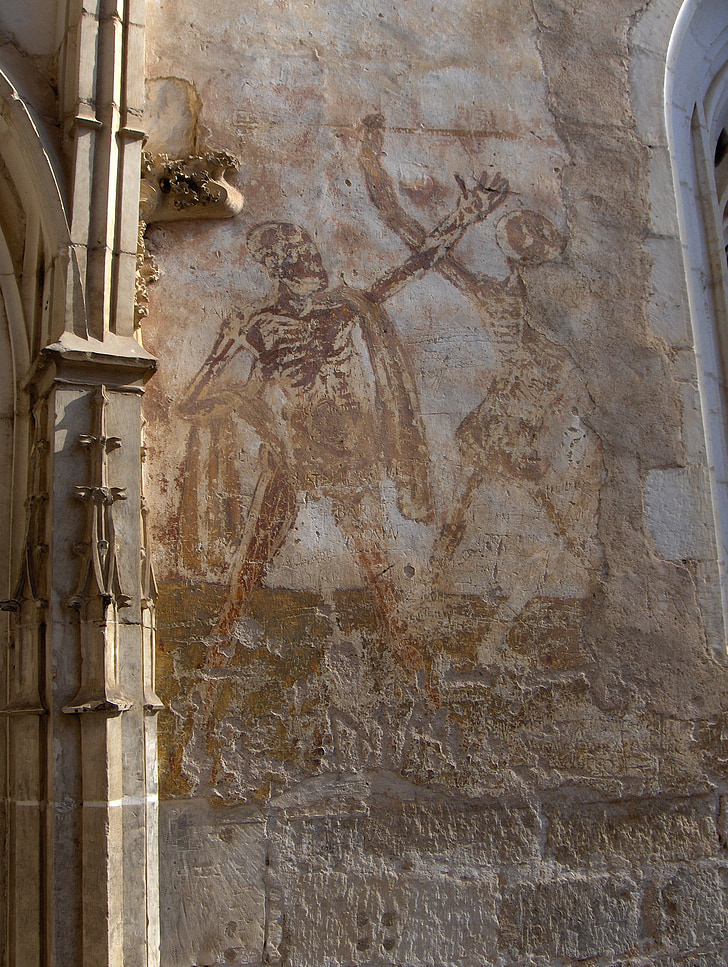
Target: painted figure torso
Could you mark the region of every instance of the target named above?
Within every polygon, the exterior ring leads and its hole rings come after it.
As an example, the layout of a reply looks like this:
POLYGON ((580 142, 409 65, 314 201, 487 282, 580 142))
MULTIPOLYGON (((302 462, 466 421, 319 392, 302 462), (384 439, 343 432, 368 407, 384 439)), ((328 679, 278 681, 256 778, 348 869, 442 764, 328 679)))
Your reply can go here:
POLYGON ((245 339, 255 355, 250 378, 260 382, 261 395, 277 420, 287 427, 288 456, 291 468, 301 482, 325 492, 331 486, 354 486, 362 473, 370 473, 381 458, 380 423, 377 414, 379 394, 364 334, 366 320, 361 308, 342 288, 309 299, 305 307, 293 310, 284 295, 252 315, 245 339))

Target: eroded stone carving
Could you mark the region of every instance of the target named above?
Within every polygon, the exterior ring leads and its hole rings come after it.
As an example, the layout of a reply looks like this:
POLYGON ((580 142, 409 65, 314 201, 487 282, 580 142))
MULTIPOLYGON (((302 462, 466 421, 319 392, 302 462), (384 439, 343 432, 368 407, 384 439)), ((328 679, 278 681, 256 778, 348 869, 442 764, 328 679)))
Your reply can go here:
POLYGON ((144 221, 140 221, 138 233, 136 263, 135 290, 135 327, 137 328, 141 325, 141 321, 148 316, 148 300, 149 296, 148 285, 159 280, 159 269, 156 261, 146 244, 145 233, 147 225, 144 221))
POLYGON ((171 221, 183 218, 212 218, 229 217, 238 213, 242 209, 243 195, 225 180, 229 172, 238 170, 239 165, 236 159, 226 152, 209 152, 204 155, 175 160, 164 154, 154 156, 144 152, 142 163, 142 184, 140 202, 140 218, 147 224, 160 221, 171 221))
POLYGON ((237 189, 226 181, 227 174, 238 170, 239 162, 230 153, 219 151, 174 160, 165 154, 143 153, 142 162, 140 201, 140 218, 137 251, 135 296, 135 324, 137 328, 148 314, 148 285, 159 278, 159 270, 153 256, 147 248, 145 236, 147 226, 155 222, 164 222, 195 218, 210 219, 231 217, 239 213, 245 199, 237 189))

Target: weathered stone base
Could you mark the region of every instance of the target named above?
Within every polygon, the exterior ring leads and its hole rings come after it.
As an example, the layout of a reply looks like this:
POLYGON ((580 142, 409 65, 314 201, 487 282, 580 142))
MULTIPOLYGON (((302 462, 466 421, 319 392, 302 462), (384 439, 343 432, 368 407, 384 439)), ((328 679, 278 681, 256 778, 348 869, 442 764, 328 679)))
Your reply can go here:
POLYGON ((309 967, 358 964, 478 967, 509 965, 621 967, 722 967, 728 956, 728 859, 719 830, 722 805, 716 795, 660 799, 516 802, 447 799, 407 785, 395 776, 364 774, 313 779, 262 808, 217 805, 195 800, 167 802, 162 809, 163 903, 163 965, 285 963, 309 967))
POLYGON ((161 714, 163 963, 167 966, 280 964, 310 967, 361 964, 478 967, 659 967, 723 967, 728 956, 728 867, 726 807, 708 776, 719 772, 725 744, 720 720, 681 721, 647 706, 636 697, 605 689, 584 636, 585 605, 581 601, 533 600, 492 659, 481 649, 499 602, 452 595, 429 598, 409 623, 423 667, 413 671, 388 648, 366 590, 341 590, 325 601, 319 594, 264 588, 255 593, 233 637, 220 643, 209 636, 225 589, 177 584, 162 590, 160 659, 168 709, 161 714), (467 756, 468 772, 452 767, 467 756), (416 631, 429 623, 437 637, 416 631), (195 609, 183 605, 194 593, 195 609))

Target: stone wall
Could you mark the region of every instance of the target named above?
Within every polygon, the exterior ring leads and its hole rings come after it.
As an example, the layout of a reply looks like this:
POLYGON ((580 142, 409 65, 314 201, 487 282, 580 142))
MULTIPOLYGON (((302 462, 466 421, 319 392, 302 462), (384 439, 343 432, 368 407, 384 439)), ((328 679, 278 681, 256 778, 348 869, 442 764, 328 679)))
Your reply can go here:
POLYGON ((166 967, 391 965, 481 967, 719 967, 728 961, 727 746, 726 652, 710 456, 700 395, 704 347, 694 345, 663 104, 664 69, 679 0, 384 0, 376 5, 328 0, 135 0, 126 4, 36 3, 0 11, 0 190, 26 221, 0 214, 1 237, 18 249, 0 283, 16 282, 32 311, 1 339, 42 324, 3 409, 2 463, 33 421, 28 540, 2 516, 0 535, 12 543, 4 666, 2 827, 9 872, 0 889, 9 911, 1 967, 97 962, 110 967, 157 967, 155 711, 159 708, 159 818, 161 963, 166 967), (8 146, 47 124, 37 146, 55 186, 57 226, 8 146), (62 250, 51 314, 29 240, 43 266, 62 250), (24 814, 32 835, 33 875, 19 876, 24 814), (25 129, 12 124, 20 97, 5 76, 22 79, 25 129), (141 119, 141 48, 146 35, 146 106, 141 119), (110 509, 82 511, 79 489, 110 509), (146 133, 136 254, 142 125, 146 133), (157 618, 156 684, 150 658, 157 618))
POLYGON ((694 359, 662 113, 662 65, 676 11, 675 3, 417 2, 403 4, 251 3, 217 19, 195 3, 149 5, 147 69, 153 151, 225 149, 238 157, 245 207, 231 222, 153 227, 147 236, 163 273, 151 291, 146 343, 164 363, 146 398, 160 593, 159 687, 168 709, 161 717, 163 963, 418 964, 721 964, 725 958, 726 874, 724 843, 725 672, 715 552, 694 359), (508 190, 439 263, 382 298, 388 272, 428 245, 425 235, 471 194, 481 176, 507 178, 508 190))

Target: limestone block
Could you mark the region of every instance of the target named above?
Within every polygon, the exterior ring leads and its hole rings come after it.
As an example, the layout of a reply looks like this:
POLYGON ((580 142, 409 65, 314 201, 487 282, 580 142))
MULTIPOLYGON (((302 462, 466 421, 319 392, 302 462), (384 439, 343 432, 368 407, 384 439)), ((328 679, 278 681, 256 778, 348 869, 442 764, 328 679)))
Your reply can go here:
POLYGON ((554 49, 551 53, 564 68, 551 76, 552 91, 563 107, 564 112, 570 119, 579 123, 610 124, 619 116, 625 105, 626 85, 620 68, 626 54, 626 33, 619 30, 595 30, 595 20, 599 15, 594 8, 579 8, 538 0, 534 7, 538 19, 550 32, 554 49), (578 84, 572 83, 575 76, 581 78, 578 84))
POLYGON ((413 800, 394 803, 387 799, 367 800, 366 813, 358 815, 330 815, 319 818, 278 816, 272 824, 271 854, 282 875, 293 876, 297 865, 313 871, 355 871, 359 868, 390 869, 414 864, 418 870, 437 867, 467 871, 493 869, 503 865, 514 867, 531 862, 540 855, 540 823, 537 810, 527 805, 488 805, 472 802, 413 800))
POLYGON ((718 819, 718 826, 719 834, 723 843, 728 842, 728 798, 724 796, 721 796, 720 801, 718 819))
POLYGON ((681 0, 665 0, 657 5, 650 4, 640 9, 636 17, 630 33, 630 43, 659 56, 663 56, 668 46, 677 15, 681 5, 681 0))
POLYGON ((152 154, 165 153, 173 157, 183 158, 197 153, 198 145, 198 126, 201 103, 194 86, 187 81, 174 77, 150 78, 146 85, 146 100, 144 118, 147 135, 146 150, 152 154))
POLYGON ((711 944, 709 950, 695 953, 679 954, 676 956, 668 956, 659 960, 659 967, 713 967, 724 964, 728 955, 725 945, 711 944))
POLYGON ((701 467, 650 470, 645 483, 645 507, 650 528, 658 554, 669 560, 702 559, 710 555, 713 547, 712 516, 707 471, 701 467))
POLYGON ((144 46, 144 29, 141 25, 130 23, 126 28, 127 61, 126 65, 127 77, 124 108, 133 115, 124 119, 125 124, 130 127, 134 126, 139 127, 141 123, 145 97, 144 86, 145 67, 144 46), (133 118, 136 124, 131 123, 133 118))
MULTIPOLYGON (((29 60, 22 51, 15 47, 12 42, 0 42, 0 54, 3 64, 3 69, 21 89, 24 98, 28 104, 32 104, 37 114, 47 118, 54 117, 57 110, 56 91, 51 85, 52 69, 49 62, 47 73, 39 70, 40 63, 37 59, 29 60)), ((6 224, 5 231, 9 228, 6 224)))
POLYGON ((716 804, 714 797, 701 797, 694 799, 673 799, 665 801, 655 798, 614 804, 586 802, 571 806, 549 805, 544 809, 547 828, 544 854, 570 867, 593 866, 623 867, 702 859, 715 856, 720 848, 715 820, 716 804))
POLYGON ((55 52, 55 36, 56 16, 55 5, 46 0, 7 0, 3 3, 0 19, 3 34, 15 37, 22 48, 31 55, 49 55, 55 52))
POLYGON ((707 639, 711 649, 717 660, 723 661, 725 656, 725 636, 723 615, 721 605, 719 575, 713 561, 697 562, 696 571, 698 590, 705 626, 707 639))
POLYGON ((670 157, 666 147, 655 147, 650 150, 649 171, 650 230, 653 235, 678 238, 679 232, 677 217, 677 206, 673 184, 673 178, 670 157))
MULTIPOLYGON (((98 63, 98 51, 97 46, 99 25, 95 14, 82 10, 80 14, 77 39, 78 49, 78 97, 81 103, 81 110, 93 118, 94 102, 96 87, 95 82, 98 63)), ((80 170, 88 171, 92 170, 84 165, 80 170)))
POLYGON ((499 947, 508 949, 514 959, 545 955, 583 960, 607 954, 613 957, 629 948, 639 940, 641 931, 638 888, 630 878, 616 876, 557 879, 541 884, 524 884, 513 889, 504 897, 499 916, 499 947))
POLYGON ((713 944, 717 940, 725 937, 728 930, 728 870, 723 866, 706 869, 684 868, 659 889, 659 925, 662 941, 679 950, 692 951, 713 944))
POLYGON ((144 26, 146 19, 146 0, 130 0, 127 4, 127 12, 128 20, 131 25, 135 25, 144 26))
MULTIPOLYGON (((633 44, 631 48, 630 71, 630 88, 632 107, 635 117, 637 135, 647 144, 653 146, 666 144, 666 138, 664 116, 664 59, 661 54, 646 49, 640 45, 633 44)), ((636 36, 634 30, 630 37, 636 36)))
POLYGON ((680 390, 683 407, 683 419, 682 436, 686 460, 692 463, 702 463, 705 459, 706 450, 705 443, 705 429, 703 419, 700 395, 697 386, 692 383, 684 383, 680 390))
POLYGON ((327 873, 302 875, 291 884, 283 887, 285 918, 283 944, 288 962, 307 967, 338 964, 401 963, 418 967, 436 963, 449 967, 467 962, 486 963, 496 954, 498 885, 495 877, 479 878, 412 875, 369 877, 355 874, 327 873))
POLYGON ((265 901, 263 878, 265 867, 265 830, 263 824, 243 808, 212 809, 204 802, 183 801, 164 804, 160 810, 160 878, 165 887, 161 911, 162 967, 178 967, 182 964, 205 966, 226 962, 253 963, 259 958, 264 939, 265 901))
POLYGON ((649 304, 649 317, 653 331, 671 346, 677 349, 692 345, 692 335, 687 294, 685 285, 682 249, 677 239, 650 236, 645 241, 645 248, 653 259, 651 278, 652 293, 649 304))
POLYGON ((713 771, 720 771, 728 760, 728 717, 724 714, 719 714, 706 721, 701 721, 696 732, 697 744, 704 755, 707 767, 713 771))

